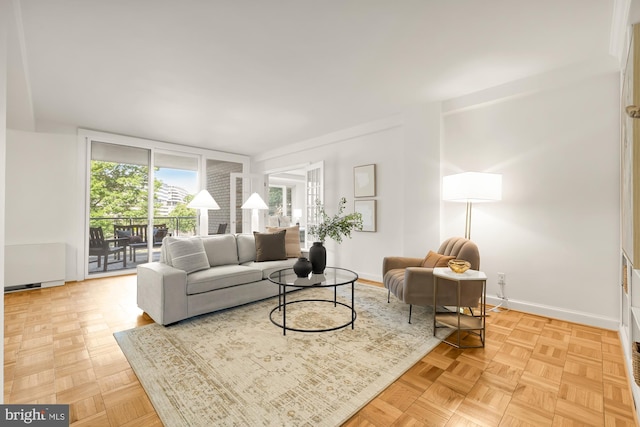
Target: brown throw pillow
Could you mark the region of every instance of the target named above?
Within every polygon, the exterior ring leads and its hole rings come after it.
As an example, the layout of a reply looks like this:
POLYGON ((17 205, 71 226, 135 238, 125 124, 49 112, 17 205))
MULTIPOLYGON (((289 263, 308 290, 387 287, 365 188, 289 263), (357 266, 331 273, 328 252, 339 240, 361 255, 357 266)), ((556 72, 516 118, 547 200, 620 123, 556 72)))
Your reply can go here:
POLYGON ((277 260, 283 260, 287 258, 285 246, 285 240, 286 230, 282 230, 274 233, 262 233, 254 232, 256 251, 256 262, 272 261, 277 260))
POLYGON ((273 233, 282 230, 286 230, 285 241, 285 246, 287 259, 293 257, 297 258, 301 256, 300 239, 299 227, 297 224, 296 226, 286 227, 267 227, 266 229, 268 233, 273 233))
POLYGON ((429 251, 422 264, 422 267, 432 268, 439 267, 447 267, 449 260, 457 258, 454 256, 445 256, 432 251, 429 251))

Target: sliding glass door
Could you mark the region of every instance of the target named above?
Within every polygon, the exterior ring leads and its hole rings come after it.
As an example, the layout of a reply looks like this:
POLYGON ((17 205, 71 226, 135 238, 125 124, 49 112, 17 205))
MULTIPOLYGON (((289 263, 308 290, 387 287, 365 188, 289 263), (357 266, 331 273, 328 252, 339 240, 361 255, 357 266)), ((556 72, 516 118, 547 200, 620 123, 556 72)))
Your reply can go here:
POLYGON ((142 243, 143 236, 139 236, 141 241, 131 233, 146 234, 146 230, 141 230, 147 221, 149 193, 150 159, 150 150, 100 142, 91 143, 89 217, 88 274, 94 274, 131 268, 134 264, 130 249, 142 243), (139 228, 133 230, 129 227, 134 225, 139 228))
POLYGON ((196 234, 197 212, 186 206, 198 191, 199 157, 155 150, 151 163, 151 150, 147 149, 93 141, 91 145, 89 217, 89 245, 87 265, 88 276, 110 272, 135 269, 137 264, 159 260, 163 238, 167 236, 192 235, 196 234))
POLYGON ((160 246, 165 235, 184 236, 194 236, 197 231, 197 210, 186 207, 199 190, 198 181, 199 157, 173 153, 156 151, 154 155, 154 174, 155 190, 153 219, 154 227, 154 248, 160 246))

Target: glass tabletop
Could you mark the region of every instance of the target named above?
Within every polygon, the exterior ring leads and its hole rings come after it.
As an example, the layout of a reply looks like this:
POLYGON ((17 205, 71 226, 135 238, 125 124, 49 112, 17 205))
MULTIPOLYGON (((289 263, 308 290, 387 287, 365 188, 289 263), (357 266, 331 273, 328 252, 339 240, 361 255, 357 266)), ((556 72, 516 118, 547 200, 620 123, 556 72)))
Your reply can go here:
POLYGON ((284 286, 307 287, 329 287, 338 286, 354 282, 358 279, 358 275, 354 272, 346 269, 335 267, 326 267, 324 273, 320 274, 311 273, 309 276, 300 278, 295 273, 292 268, 278 270, 270 274, 267 278, 272 282, 284 286))

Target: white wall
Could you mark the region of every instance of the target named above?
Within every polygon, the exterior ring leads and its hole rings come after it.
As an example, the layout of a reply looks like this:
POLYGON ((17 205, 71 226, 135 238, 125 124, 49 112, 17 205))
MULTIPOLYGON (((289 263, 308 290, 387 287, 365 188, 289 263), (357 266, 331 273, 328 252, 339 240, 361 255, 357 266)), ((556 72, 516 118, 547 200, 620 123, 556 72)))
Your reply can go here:
POLYGON ((399 116, 367 124, 296 144, 288 152, 259 156, 252 164, 252 171, 257 173, 324 160, 325 186, 325 207, 330 216, 334 214, 340 197, 347 197, 347 212, 353 212, 353 167, 361 165, 376 164, 377 182, 377 232, 355 232, 339 245, 331 241, 326 242, 329 263, 354 270, 363 278, 381 281, 382 260, 384 256, 395 255, 423 256, 431 249, 437 249, 440 243, 439 232, 439 193, 438 189, 439 171, 440 105, 432 104, 410 110, 399 116))
POLYGON ((328 242, 329 262, 355 270, 364 278, 381 280, 381 259, 387 255, 423 256, 429 249, 435 249, 444 238, 464 235, 465 209, 463 204, 440 202, 440 176, 465 171, 483 171, 503 174, 503 202, 474 205, 471 236, 480 248, 482 269, 489 275, 488 296, 496 303, 497 271, 506 273, 509 307, 562 319, 614 329, 618 327, 619 305, 619 78, 617 73, 588 73, 576 79, 543 79, 552 83, 545 89, 532 90, 535 81, 499 88, 497 98, 488 92, 446 102, 442 116, 439 105, 434 104, 412 109, 382 125, 384 121, 367 124, 289 146, 289 150, 257 157, 252 165, 253 172, 262 172, 324 159, 327 210, 332 213, 339 197, 347 196, 350 209, 353 198, 353 167, 374 162, 377 166, 378 231, 374 233, 355 233, 353 238, 338 245, 328 242))
MULTIPOLYGON (((20 131, 11 129, 7 131, 7 157, 6 174, 7 178, 6 201, 6 245, 62 242, 66 244, 66 282, 83 279, 85 265, 82 258, 85 224, 84 214, 86 207, 85 200, 86 188, 85 184, 86 150, 84 137, 94 138, 140 146, 147 148, 153 147, 174 152, 181 149, 178 145, 92 131, 81 130, 79 138, 77 129, 67 128, 54 129, 60 132, 52 133, 20 131)), ((184 151, 210 158, 241 163, 247 168, 249 162, 246 156, 185 147, 184 151)))
MULTIPOLYGON (((617 73, 593 77, 554 89, 508 97, 486 104, 445 114, 443 119, 442 168, 443 175, 470 170, 503 173, 503 201, 497 203, 475 204, 473 210, 471 237, 478 244, 481 254, 481 268, 489 275, 488 296, 496 297, 498 271, 506 273, 506 291, 511 307, 555 317, 617 329, 619 313, 619 80, 617 73)), ((464 204, 442 203, 442 236, 462 234, 464 225, 464 204)))
POLYGON ((77 236, 80 229, 77 224, 83 224, 82 211, 78 209, 84 199, 83 183, 78 181, 78 141, 76 135, 54 134, 7 130, 7 159, 6 172, 7 176, 6 201, 6 245, 61 242, 66 244, 66 281, 77 280, 77 242, 82 240, 82 236, 77 236))

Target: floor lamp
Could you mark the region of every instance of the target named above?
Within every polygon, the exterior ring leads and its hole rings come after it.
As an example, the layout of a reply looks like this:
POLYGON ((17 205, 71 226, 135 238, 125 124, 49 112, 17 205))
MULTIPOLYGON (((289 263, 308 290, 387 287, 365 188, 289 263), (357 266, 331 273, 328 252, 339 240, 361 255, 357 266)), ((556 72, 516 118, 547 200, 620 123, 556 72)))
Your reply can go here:
POLYGON ((443 177, 442 197, 443 201, 466 202, 466 211, 465 238, 470 239, 472 203, 497 201, 501 200, 502 190, 502 174, 471 172, 466 172, 443 177))
POLYGON ((220 208, 214 199, 206 189, 203 189, 194 197, 192 201, 187 204, 187 208, 192 208, 199 209, 200 213, 199 220, 199 235, 206 235, 209 233, 204 233, 203 226, 205 216, 206 217, 208 210, 219 210, 220 208))
POLYGON ((252 232, 256 232, 259 231, 259 210, 268 210, 268 207, 261 197, 256 193, 254 192, 245 202, 241 207, 243 209, 252 209, 252 232))

